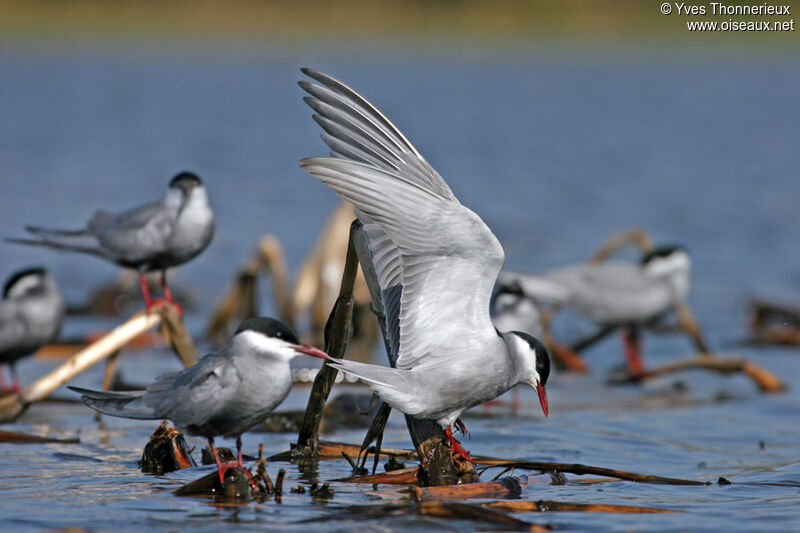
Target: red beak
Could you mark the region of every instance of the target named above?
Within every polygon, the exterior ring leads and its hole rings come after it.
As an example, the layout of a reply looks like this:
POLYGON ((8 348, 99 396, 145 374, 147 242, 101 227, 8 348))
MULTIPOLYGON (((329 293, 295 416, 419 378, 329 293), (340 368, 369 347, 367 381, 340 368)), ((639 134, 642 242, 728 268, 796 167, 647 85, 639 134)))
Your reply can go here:
POLYGON ((545 417, 548 417, 549 408, 548 403, 545 386, 539 383, 536 388, 543 413, 544 413, 545 417))
POLYGON ((302 344, 292 346, 295 350, 301 353, 312 356, 327 360, 331 358, 326 352, 317 348, 308 345, 302 344))

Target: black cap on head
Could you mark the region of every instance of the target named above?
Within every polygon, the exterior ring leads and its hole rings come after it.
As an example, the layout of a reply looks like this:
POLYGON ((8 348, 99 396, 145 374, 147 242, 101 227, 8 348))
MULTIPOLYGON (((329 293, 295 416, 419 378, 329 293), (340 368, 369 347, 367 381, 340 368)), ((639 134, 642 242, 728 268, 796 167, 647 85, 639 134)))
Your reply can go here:
POLYGON ((260 333, 268 337, 280 339, 293 344, 300 344, 294 332, 287 326, 280 321, 275 319, 264 317, 254 317, 245 320, 236 331, 235 334, 250 330, 260 333))
POLYGON ((170 182, 169 187, 173 187, 182 188, 189 186, 193 187, 195 186, 202 185, 200 178, 195 174, 191 172, 185 171, 176 175, 170 182))
POLYGON ((504 295, 511 295, 520 298, 524 297, 525 295, 520 283, 516 280, 509 283, 502 283, 498 285, 490 300, 490 307, 494 307, 498 298, 504 295))
POLYGON ((16 272, 9 277, 5 283, 3 289, 3 298, 6 298, 14 285, 21 279, 28 276, 33 275, 43 276, 47 273, 45 268, 41 267, 31 267, 16 272))
POLYGON ((549 377, 550 371, 550 359, 549 352, 545 345, 537 339, 527 333, 518 331, 513 332, 527 343, 537 356, 536 361, 536 370, 539 376, 539 381, 541 385, 545 385, 549 377))
POLYGON ((662 258, 666 257, 678 251, 681 251, 686 253, 686 249, 682 246, 678 245, 665 245, 657 247, 643 256, 641 260, 641 265, 647 264, 651 261, 655 259, 662 258))

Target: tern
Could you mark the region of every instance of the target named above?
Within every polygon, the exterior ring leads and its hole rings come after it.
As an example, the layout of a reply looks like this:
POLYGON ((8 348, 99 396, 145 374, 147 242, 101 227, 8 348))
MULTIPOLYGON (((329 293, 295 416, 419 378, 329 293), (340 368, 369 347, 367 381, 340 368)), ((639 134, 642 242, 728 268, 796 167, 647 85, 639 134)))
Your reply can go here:
POLYGON ((638 333, 640 329, 656 324, 680 303, 685 301, 689 291, 691 265, 689 255, 682 246, 659 246, 643 256, 640 264, 618 261, 609 261, 597 264, 585 263, 559 268, 540 276, 507 272, 501 273, 500 278, 503 284, 518 287, 525 296, 536 301, 548 300, 559 303, 594 322, 604 329, 622 328, 626 356, 631 372, 641 373, 644 368, 638 348, 638 333))
POLYGON ((262 317, 246 319, 238 329, 227 346, 214 353, 204 356, 197 364, 182 371, 163 375, 142 391, 120 392, 103 392, 74 387, 68 388, 81 394, 82 401, 97 412, 117 417, 139 419, 169 419, 180 430, 191 435, 199 435, 207 439, 219 471, 220 482, 224 483, 224 472, 233 466, 243 467, 241 451, 241 435, 262 420, 287 397, 292 385, 290 361, 301 353, 325 359, 330 358, 324 351, 300 343, 292 330, 278 320, 262 317), (214 442, 216 436, 236 438, 237 460, 234 464, 221 464, 214 442))
POLYGON ((9 277, 5 284, 0 302, 0 363, 8 364, 13 382, 12 388, 6 387, 0 368, 0 393, 19 392, 20 384, 14 364, 21 358, 32 354, 55 338, 59 332, 65 308, 63 300, 55 279, 43 268, 37 267, 19 271, 9 277))
POLYGON ((145 273, 161 270, 161 284, 165 299, 180 308, 173 299, 166 280, 166 269, 187 262, 203 251, 211 241, 214 231, 214 217, 206 191, 199 177, 191 172, 181 172, 170 181, 165 197, 161 200, 117 213, 97 210, 84 229, 69 230, 29 226, 24 228, 38 238, 34 239, 5 239, 11 242, 85 253, 97 256, 121 266, 137 270, 140 274, 141 287, 148 312, 157 301, 151 300, 145 273))
POLYGON ((527 296, 518 283, 501 283, 499 278, 498 283, 490 302, 492 321, 497 329, 503 331, 523 331, 537 338, 543 338, 545 332, 541 322, 541 312, 535 300, 527 296))
POLYGON ((325 131, 321 136, 332 151, 331 156, 303 159, 300 166, 355 206, 355 212, 366 232, 386 312, 386 332, 393 352, 398 354, 395 368, 336 359, 327 363, 365 381, 388 405, 414 417, 435 420, 442 426, 455 452, 469 460, 469 455, 452 436, 452 424, 465 431, 458 417, 467 409, 498 397, 519 383, 526 383, 537 390, 544 416, 549 413, 545 386, 550 372, 550 357, 543 343, 524 332, 499 332, 492 324, 489 309, 492 288, 505 256, 499 241, 477 214, 460 204, 444 180, 402 134, 377 108, 348 86, 332 77, 312 69, 301 70, 316 82, 300 81, 300 87, 310 94, 304 100, 316 113, 313 117, 325 131))

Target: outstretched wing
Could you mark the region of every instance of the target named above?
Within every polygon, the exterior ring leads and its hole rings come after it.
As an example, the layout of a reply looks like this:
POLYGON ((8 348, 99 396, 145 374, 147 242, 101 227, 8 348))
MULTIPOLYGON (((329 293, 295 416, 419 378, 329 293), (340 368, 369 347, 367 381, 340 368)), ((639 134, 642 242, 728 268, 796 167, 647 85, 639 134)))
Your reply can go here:
POLYGON ((303 99, 316 113, 313 117, 325 131, 321 136, 332 151, 332 156, 370 164, 378 168, 399 174, 444 198, 457 202, 456 198, 444 180, 397 128, 374 106, 351 88, 333 77, 310 68, 302 68, 302 72, 323 85, 319 85, 300 80, 299 85, 312 96, 303 99))
POLYGON ((489 318, 489 303, 492 287, 504 258, 502 248, 494 235, 477 215, 457 202, 442 179, 411 146, 394 126, 363 98, 340 82, 315 72, 315 79, 324 79, 328 87, 336 87, 337 100, 331 100, 325 123, 333 132, 351 129, 352 111, 367 108, 380 118, 370 122, 378 131, 370 137, 337 137, 339 144, 331 144, 336 157, 304 159, 300 166, 356 206, 356 213, 366 229, 387 312, 387 327, 393 343, 398 342, 397 368, 410 368, 457 354, 458 345, 486 335, 496 335, 489 318), (432 174, 420 173, 423 168, 430 168, 432 174), (387 133, 379 139, 377 132, 387 133))

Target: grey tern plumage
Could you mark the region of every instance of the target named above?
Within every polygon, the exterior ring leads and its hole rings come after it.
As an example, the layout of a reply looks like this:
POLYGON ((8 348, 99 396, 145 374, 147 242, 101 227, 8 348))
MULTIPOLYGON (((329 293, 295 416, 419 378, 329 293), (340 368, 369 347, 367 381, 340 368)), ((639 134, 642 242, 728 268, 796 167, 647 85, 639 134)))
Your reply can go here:
POLYGON ((86 405, 99 412, 116 417, 139 419, 170 419, 180 430, 192 435, 198 435, 207 438, 219 470, 220 481, 224 481, 224 471, 230 466, 221 463, 214 444, 214 438, 220 436, 236 438, 237 466, 242 467, 241 435, 262 420, 285 399, 291 389, 292 381, 289 361, 298 355, 305 354, 325 359, 330 358, 324 351, 300 343, 292 330, 278 320, 260 317, 245 320, 236 331, 228 345, 218 351, 203 357, 197 364, 182 371, 163 375, 142 391, 120 392, 103 392, 74 387, 68 387, 79 394, 86 405))
POLYGON ((458 418, 466 409, 495 398, 521 382, 536 388, 543 411, 549 413, 545 386, 549 373, 549 353, 540 341, 523 332, 499 332, 492 324, 488 309, 492 288, 505 256, 500 243, 478 215, 460 204, 444 180, 402 134, 378 109, 349 87, 334 78, 309 68, 301 70, 320 84, 303 81, 299 85, 311 95, 304 99, 315 112, 314 118, 325 131, 322 135, 333 156, 303 159, 300 166, 354 205, 358 219, 364 224, 386 311, 386 328, 391 346, 397 352, 396 369, 344 360, 332 360, 328 363, 365 381, 389 405, 411 416, 438 421, 456 451, 468 459, 468 455, 453 437, 451 426, 463 427, 458 418))
POLYGON ((70 230, 28 226, 26 230, 36 236, 36 239, 5 239, 10 242, 78 252, 97 256, 121 266, 137 270, 140 274, 141 287, 148 311, 156 301, 151 300, 145 274, 151 271, 161 271, 161 284, 166 300, 176 305, 166 282, 166 269, 185 263, 203 251, 211 241, 214 231, 214 216, 208 201, 207 193, 199 177, 191 172, 180 172, 170 182, 165 197, 161 200, 116 213, 100 210, 96 211, 84 229, 70 230))
POLYGON ((596 264, 584 263, 555 269, 542 275, 520 274, 505 271, 500 274, 499 281, 502 285, 518 287, 525 296, 536 301, 551 301, 559 303, 605 328, 624 328, 625 353, 632 372, 643 372, 643 364, 637 347, 638 330, 656 323, 687 298, 690 282, 690 258, 685 249, 679 246, 661 246, 643 256, 640 264, 620 261, 609 261, 596 264))
POLYGON ((11 388, 6 387, 0 367, 0 392, 19 391, 20 385, 14 364, 21 358, 35 353, 38 349, 55 339, 59 332, 65 308, 63 300, 55 279, 44 268, 36 267, 19 271, 9 277, 5 284, 0 302, 0 363, 8 365, 11 373, 13 384, 11 388))

